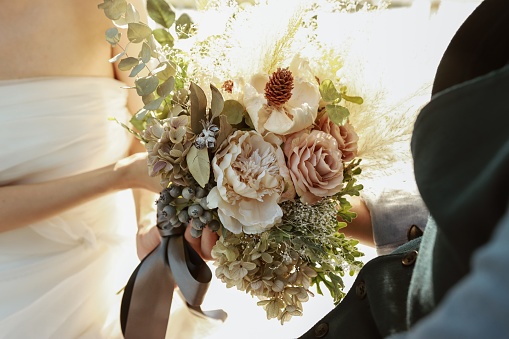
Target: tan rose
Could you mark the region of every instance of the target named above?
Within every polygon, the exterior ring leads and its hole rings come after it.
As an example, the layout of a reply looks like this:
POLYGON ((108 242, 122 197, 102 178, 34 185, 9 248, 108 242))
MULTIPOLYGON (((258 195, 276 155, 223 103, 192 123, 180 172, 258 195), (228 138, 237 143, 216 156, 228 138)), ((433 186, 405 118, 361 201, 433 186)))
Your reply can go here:
POLYGON ((303 202, 310 204, 316 203, 323 197, 330 196, 341 191, 343 178, 343 167, 342 154, 338 147, 336 139, 329 134, 318 130, 313 130, 309 132, 299 132, 288 137, 283 147, 284 153, 287 158, 287 164, 297 193, 303 202))
POLYGON ((251 234, 263 232, 281 221, 283 212, 278 203, 294 197, 295 193, 281 147, 281 139, 272 134, 263 136, 255 131, 237 131, 223 143, 222 147, 212 160, 212 167, 217 185, 212 189, 207 198, 209 208, 218 208, 218 215, 224 227, 234 233, 242 232, 251 234))
POLYGON ((351 124, 347 122, 345 125, 341 126, 337 125, 329 119, 327 115, 323 115, 319 120, 316 125, 316 129, 317 129, 332 135, 338 143, 338 147, 342 154, 342 158, 343 162, 348 162, 354 159, 357 155, 358 146, 358 142, 359 138, 351 124))

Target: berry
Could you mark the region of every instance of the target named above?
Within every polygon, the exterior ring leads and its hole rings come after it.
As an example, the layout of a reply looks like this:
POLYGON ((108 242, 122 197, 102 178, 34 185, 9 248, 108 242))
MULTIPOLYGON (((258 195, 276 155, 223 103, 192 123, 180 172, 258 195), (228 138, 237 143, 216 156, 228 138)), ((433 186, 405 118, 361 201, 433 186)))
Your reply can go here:
POLYGON ((202 233, 202 232, 201 228, 200 230, 196 230, 195 228, 191 228, 190 233, 193 238, 197 238, 201 237, 202 233))
POLYGON ((217 232, 220 228, 220 223, 219 221, 215 219, 208 223, 208 228, 213 232, 217 232))
POLYGON ((173 198, 177 198, 181 195, 182 191, 182 188, 180 186, 174 185, 172 184, 169 189, 169 193, 173 198))
POLYGON ((185 199, 193 199, 195 195, 195 191, 190 187, 185 187, 182 191, 182 197, 185 199))
POLYGON ((204 209, 199 205, 195 204, 188 207, 188 213, 190 217, 195 218, 199 218, 203 213, 204 209))

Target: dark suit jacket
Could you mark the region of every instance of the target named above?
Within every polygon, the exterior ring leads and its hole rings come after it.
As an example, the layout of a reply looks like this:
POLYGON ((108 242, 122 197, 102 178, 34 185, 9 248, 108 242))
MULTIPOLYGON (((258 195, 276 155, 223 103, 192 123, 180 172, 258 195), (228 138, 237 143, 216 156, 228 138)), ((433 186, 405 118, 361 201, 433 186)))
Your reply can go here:
MULTIPOLYGON (((448 82, 448 87, 435 95, 430 102, 421 112, 415 124, 412 147, 417 185, 432 217, 421 241, 415 240, 403 246, 390 255, 378 257, 367 263, 358 276, 352 288, 341 303, 305 334, 301 338, 379 338, 404 331, 431 312, 457 283, 469 273, 473 252, 489 241, 495 227, 506 211, 509 200, 509 65, 480 76, 469 67, 464 69, 472 74, 466 78, 458 76, 456 85, 453 78, 436 82, 442 84, 448 82)), ((505 60, 509 60, 509 0, 487 0, 481 11, 483 18, 491 12, 484 10, 494 4, 499 14, 489 17, 493 26, 497 26, 497 17, 505 31, 491 30, 491 34, 502 32, 503 42, 496 40, 503 48, 492 54, 499 63, 502 59, 498 53, 506 53, 505 60)), ((492 69, 499 68, 500 64, 492 63, 492 69)), ((487 71, 484 64, 481 74, 487 71)))

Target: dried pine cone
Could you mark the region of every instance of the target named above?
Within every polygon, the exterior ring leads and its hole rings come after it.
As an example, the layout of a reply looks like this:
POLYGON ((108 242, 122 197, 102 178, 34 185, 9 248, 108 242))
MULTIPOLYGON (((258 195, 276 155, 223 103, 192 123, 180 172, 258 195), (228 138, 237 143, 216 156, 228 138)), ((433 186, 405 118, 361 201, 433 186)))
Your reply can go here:
POLYGON ((293 82, 293 76, 291 72, 288 68, 283 68, 285 69, 278 68, 276 72, 275 72, 270 76, 265 88, 265 97, 267 100, 269 106, 278 107, 282 106, 290 99, 292 95, 291 91, 292 91, 294 87, 293 82))

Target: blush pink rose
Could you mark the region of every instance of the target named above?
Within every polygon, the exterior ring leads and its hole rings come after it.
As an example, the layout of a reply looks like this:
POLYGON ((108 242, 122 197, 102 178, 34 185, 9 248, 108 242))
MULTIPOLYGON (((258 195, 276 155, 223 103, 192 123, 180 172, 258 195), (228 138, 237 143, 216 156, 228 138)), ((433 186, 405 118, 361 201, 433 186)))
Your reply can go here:
POLYGON ((287 165, 290 171, 290 175, 294 184, 296 192, 304 203, 314 204, 324 197, 330 196, 341 191, 343 178, 343 169, 342 152, 338 149, 338 144, 335 138, 329 134, 318 130, 313 130, 309 132, 302 132, 296 133, 288 137, 284 144, 283 149, 285 155, 287 159, 287 165))
POLYGON ((347 122, 344 126, 340 126, 331 121, 326 114, 318 120, 315 128, 331 135, 335 138, 338 143, 338 147, 342 154, 342 158, 343 162, 348 162, 352 160, 357 156, 358 146, 358 142, 359 138, 351 124, 347 122))

